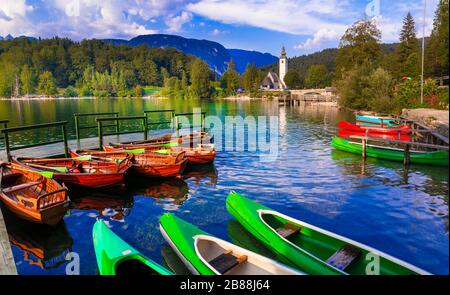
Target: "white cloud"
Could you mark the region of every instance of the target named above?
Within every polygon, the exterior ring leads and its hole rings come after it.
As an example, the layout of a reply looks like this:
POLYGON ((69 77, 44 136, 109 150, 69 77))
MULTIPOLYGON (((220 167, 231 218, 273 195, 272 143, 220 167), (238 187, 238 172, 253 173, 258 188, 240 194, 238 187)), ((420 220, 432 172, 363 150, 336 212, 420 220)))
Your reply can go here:
POLYGON ((182 11, 181 14, 172 16, 167 18, 165 22, 168 28, 167 31, 170 32, 180 32, 184 24, 187 23, 191 21, 193 17, 192 13, 184 11, 182 11))
POLYGON ((320 48, 323 43, 326 42, 330 41, 339 40, 343 32, 339 32, 339 33, 334 30, 326 29, 325 28, 316 32, 313 37, 309 38, 304 42, 296 46, 293 47, 296 49, 315 49, 320 48))
POLYGON ((347 25, 339 20, 341 14, 345 12, 347 17, 349 12, 345 9, 348 5, 347 1, 329 0, 266 0, 251 0, 247 1, 235 0, 201 0, 196 3, 191 3, 186 6, 189 11, 208 18, 228 24, 243 25, 248 25, 280 32, 302 35, 310 35, 317 31, 317 29, 333 27, 337 30, 340 30, 347 25))

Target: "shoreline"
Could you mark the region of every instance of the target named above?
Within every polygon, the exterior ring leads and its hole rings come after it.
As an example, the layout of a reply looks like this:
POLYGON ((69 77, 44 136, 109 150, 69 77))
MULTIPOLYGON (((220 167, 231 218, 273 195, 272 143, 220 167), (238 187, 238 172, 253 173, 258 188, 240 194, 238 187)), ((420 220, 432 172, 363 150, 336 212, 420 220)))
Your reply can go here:
POLYGON ((168 99, 168 97, 162 96, 155 96, 149 95, 151 96, 133 97, 93 97, 95 96, 89 97, 13 97, 15 98, 0 97, 0 101, 39 101, 60 100, 73 100, 104 99, 168 99))

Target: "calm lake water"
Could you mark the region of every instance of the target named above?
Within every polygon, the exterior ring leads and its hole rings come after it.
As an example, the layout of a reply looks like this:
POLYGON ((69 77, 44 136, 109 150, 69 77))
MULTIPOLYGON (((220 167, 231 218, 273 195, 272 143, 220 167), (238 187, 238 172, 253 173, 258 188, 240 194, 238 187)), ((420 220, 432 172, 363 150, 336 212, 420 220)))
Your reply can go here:
MULTIPOLYGON (((71 192, 72 209, 57 228, 48 228, 23 222, 4 211, 15 260, 19 274, 64 274, 67 263, 63 258, 68 251, 79 253, 82 274, 96 274, 97 270, 92 241, 92 227, 97 217, 105 219, 115 232, 135 248, 156 261, 168 265, 181 274, 186 271, 160 235, 158 220, 163 213, 170 211, 210 233, 273 258, 271 253, 247 233, 226 211, 225 200, 228 193, 234 190, 283 213, 371 246, 436 274, 449 274, 448 179, 448 168, 413 166, 406 171, 401 163, 369 159, 363 162, 361 157, 331 149, 330 142, 339 120, 352 120, 352 115, 337 108, 313 105, 290 107, 280 107, 274 102, 248 101, 244 102, 154 99, 150 100, 136 99, 84 99, 78 100, 26 101, 0 101, 0 119, 9 118, 11 126, 68 120, 70 137, 74 138, 73 112, 108 112, 117 111, 124 115, 141 115, 143 110, 175 109, 179 112, 191 112, 193 107, 199 106, 210 115, 217 115, 222 118, 226 115, 279 115, 279 155, 275 162, 262 163, 256 152, 219 152, 214 166, 208 166, 189 171, 183 180, 177 179, 163 181, 135 180, 128 182, 125 188, 95 193, 71 192)), ((16 136, 14 140, 27 143, 45 138, 59 138, 58 130, 48 130, 16 136)))

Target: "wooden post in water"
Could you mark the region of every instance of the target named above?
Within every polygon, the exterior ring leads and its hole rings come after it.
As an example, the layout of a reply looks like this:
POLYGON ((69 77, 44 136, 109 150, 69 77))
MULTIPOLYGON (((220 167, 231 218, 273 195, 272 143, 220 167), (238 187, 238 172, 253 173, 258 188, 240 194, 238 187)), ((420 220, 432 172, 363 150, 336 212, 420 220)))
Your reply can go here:
POLYGON ((409 165, 410 161, 410 145, 408 144, 406 144, 404 152, 404 165, 407 166, 409 165))
POLYGON ((97 122, 98 126, 98 135, 99 149, 101 150, 103 149, 103 145, 102 130, 102 121, 98 120, 97 122))
POLYGON ((143 119, 144 135, 144 140, 147 140, 148 136, 148 124, 147 117, 146 115, 143 119))
POLYGON ((11 161, 11 153, 10 149, 9 140, 8 132, 4 132, 4 141, 6 153, 8 161, 11 161))
POLYGON ((80 139, 79 123, 79 119, 77 115, 77 114, 74 114, 75 126, 76 139, 79 143, 80 139))
POLYGON ((362 155, 363 159, 366 159, 366 148, 367 140, 365 137, 362 141, 362 155))
POLYGON ((62 125, 61 127, 62 129, 62 133, 64 148, 66 158, 67 157, 69 157, 69 152, 68 143, 67 132, 66 125, 62 125))

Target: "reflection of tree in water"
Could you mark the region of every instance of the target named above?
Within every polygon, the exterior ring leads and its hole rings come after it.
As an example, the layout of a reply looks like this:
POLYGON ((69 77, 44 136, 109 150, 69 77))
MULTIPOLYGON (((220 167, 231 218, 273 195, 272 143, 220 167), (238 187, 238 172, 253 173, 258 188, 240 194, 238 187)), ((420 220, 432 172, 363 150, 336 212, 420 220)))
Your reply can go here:
POLYGON ((89 214, 89 216, 95 218, 99 216, 108 217, 113 220, 120 221, 124 221, 126 216, 130 214, 131 209, 133 206, 133 198, 128 196, 124 196, 119 192, 115 194, 106 192, 102 193, 96 192, 88 195, 80 196, 71 200, 71 209, 84 210, 96 210, 98 214, 89 214))
POLYGON ((183 179, 192 179, 196 185, 203 183, 206 185, 209 185, 214 187, 217 183, 218 179, 218 172, 214 165, 215 164, 210 164, 206 165, 188 166, 186 170, 183 174, 183 179))
MULTIPOLYGON (((9 238, 11 244, 19 249, 23 252, 23 260, 29 264, 39 266, 42 270, 56 268, 67 262, 65 258, 68 253, 72 251, 73 240, 68 231, 63 220, 54 227, 32 223, 18 218, 7 211, 3 210, 9 238)), ((16 261, 18 260, 16 256, 16 261)))

